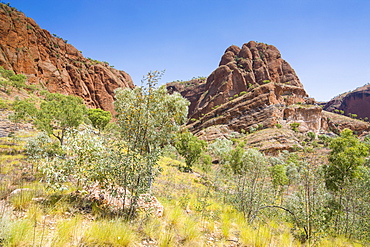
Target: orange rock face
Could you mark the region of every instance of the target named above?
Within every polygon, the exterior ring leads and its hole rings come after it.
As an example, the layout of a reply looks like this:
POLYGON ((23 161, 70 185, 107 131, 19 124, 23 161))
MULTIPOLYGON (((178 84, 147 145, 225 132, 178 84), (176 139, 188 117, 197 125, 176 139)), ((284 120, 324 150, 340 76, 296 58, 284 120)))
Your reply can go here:
MULTIPOLYGON (((167 90, 172 91, 178 91, 191 102, 189 110, 189 127, 192 132, 196 133, 211 126, 227 126, 230 130, 238 132, 259 126, 272 127, 278 123, 288 124, 293 121, 298 121, 302 122, 309 121, 308 115, 305 111, 314 112, 321 116, 321 108, 295 110, 298 114, 283 113, 288 106, 299 103, 305 103, 309 101, 308 96, 294 71, 286 61, 282 59, 279 51, 274 46, 251 41, 240 48, 236 46, 230 46, 222 57, 219 67, 211 73, 207 80, 189 84, 173 83, 167 84, 167 90), (294 119, 299 115, 299 119, 294 119)), ((320 119, 314 123, 302 124, 302 131, 313 130, 317 132, 320 128, 320 119)))
POLYGON ((98 107, 106 110, 113 111, 113 91, 117 88, 133 87, 132 79, 127 73, 111 68, 108 64, 84 58, 80 51, 62 39, 53 36, 47 31, 39 27, 33 19, 27 17, 22 13, 4 4, 0 4, 0 65, 17 73, 24 73, 28 78, 28 83, 33 84, 40 84, 51 92, 57 92, 65 94, 72 94, 82 97, 87 105, 91 107, 98 107))
MULTIPOLYGON (((218 68, 210 74, 205 83, 193 85, 192 87, 182 88, 172 83, 167 85, 173 89, 180 91, 184 97, 188 98, 191 103, 189 111, 189 118, 197 118, 209 112, 216 107, 229 101, 241 93, 243 94, 251 91, 260 86, 271 82, 280 84, 284 84, 291 87, 279 92, 291 101, 286 103, 303 102, 307 96, 298 77, 288 63, 282 59, 279 51, 274 46, 252 41, 245 44, 240 48, 234 45, 227 49, 222 57, 218 68)), ((279 103, 270 101, 271 104, 279 103)))

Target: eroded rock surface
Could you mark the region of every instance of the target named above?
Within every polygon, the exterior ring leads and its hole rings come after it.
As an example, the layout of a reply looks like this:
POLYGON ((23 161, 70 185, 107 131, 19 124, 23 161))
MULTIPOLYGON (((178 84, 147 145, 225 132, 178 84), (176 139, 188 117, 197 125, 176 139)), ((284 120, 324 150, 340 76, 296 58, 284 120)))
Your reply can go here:
MULTIPOLYGON (((184 88, 178 83, 172 83, 167 85, 173 90, 177 90, 192 103, 189 112, 189 119, 194 118, 199 118, 203 115, 239 96, 250 92, 259 87, 269 83, 282 84, 289 87, 279 87, 281 96, 286 96, 284 101, 290 104, 298 102, 303 102, 307 95, 302 86, 297 75, 288 63, 281 58, 281 54, 276 47, 262 43, 257 43, 252 41, 245 44, 240 48, 234 45, 226 49, 225 53, 222 57, 218 68, 210 74, 205 82, 201 83, 196 83, 184 88)), ((273 104, 280 102, 271 102, 273 104)))
POLYGON ((87 105, 91 107, 99 107, 105 110, 113 111, 113 92, 116 88, 123 87, 133 87, 132 79, 127 73, 115 69, 111 67, 106 63, 85 58, 80 51, 62 39, 50 34, 47 30, 42 29, 36 24, 34 20, 26 16, 22 13, 4 4, 0 4, 0 66, 13 71, 26 74, 28 78, 28 83, 33 84, 40 84, 51 92, 59 92, 65 94, 72 94, 82 97, 87 105))
POLYGON ((342 115, 340 119, 328 116, 316 102, 313 98, 309 98, 296 74, 289 64, 281 58, 281 54, 274 46, 251 41, 240 48, 234 45, 229 47, 222 57, 218 68, 210 74, 206 80, 194 80, 187 82, 174 82, 166 85, 169 92, 178 91, 192 103, 190 104, 188 129, 204 140, 210 141, 220 138, 229 138, 238 133, 244 133, 257 131, 247 143, 250 147, 256 147, 267 153, 276 153, 282 150, 292 150, 300 144, 290 124, 298 123, 297 131, 302 133, 313 132, 317 133, 331 131, 338 133, 345 128, 349 128, 360 134, 368 129, 368 125, 360 121, 354 121, 342 115), (273 131, 260 132, 262 129, 272 129, 273 131))
POLYGON ((352 114, 356 114, 359 118, 366 119, 364 118, 370 119, 370 85, 366 85, 356 89, 353 91, 339 95, 328 102, 324 107, 325 110, 332 112, 336 110, 344 111, 344 115, 352 114))

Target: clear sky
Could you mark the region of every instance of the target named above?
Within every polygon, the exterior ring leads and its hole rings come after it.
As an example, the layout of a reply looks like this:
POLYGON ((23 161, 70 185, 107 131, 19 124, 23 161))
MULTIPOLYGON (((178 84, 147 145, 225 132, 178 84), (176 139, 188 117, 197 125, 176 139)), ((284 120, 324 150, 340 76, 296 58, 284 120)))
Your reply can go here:
POLYGON ((125 71, 131 75, 135 84, 139 85, 143 75, 152 70, 166 70, 162 83, 178 80, 188 80, 193 77, 207 76, 217 68, 220 59, 227 47, 234 45, 240 46, 252 40, 277 46, 285 60, 294 68, 309 95, 321 101, 329 100, 339 94, 356 88, 370 82, 370 0, 145 0, 3 0, 35 20, 40 27, 67 40, 87 57, 108 62, 116 68, 125 71))

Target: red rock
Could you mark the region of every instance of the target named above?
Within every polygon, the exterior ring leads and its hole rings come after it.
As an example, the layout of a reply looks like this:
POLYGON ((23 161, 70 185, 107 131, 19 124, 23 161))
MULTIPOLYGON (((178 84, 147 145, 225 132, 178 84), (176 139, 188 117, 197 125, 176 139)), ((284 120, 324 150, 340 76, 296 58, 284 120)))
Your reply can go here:
POLYGON ((34 20, 4 4, 0 4, 0 65, 17 73, 23 73, 27 75, 29 84, 40 84, 52 92, 57 92, 65 94, 72 94, 82 97, 87 105, 91 107, 99 107, 105 110, 113 111, 113 90, 120 87, 133 87, 132 79, 127 73, 114 69, 105 63, 93 61, 85 58, 77 49, 60 38, 54 37, 47 31, 39 27, 34 20))
POLYGON ((366 85, 356 89, 353 91, 339 95, 339 96, 335 97, 327 103, 324 107, 325 110, 332 112, 336 110, 340 110, 344 111, 344 114, 347 115, 350 113, 355 114, 360 118, 366 118, 370 119, 370 85, 366 85))

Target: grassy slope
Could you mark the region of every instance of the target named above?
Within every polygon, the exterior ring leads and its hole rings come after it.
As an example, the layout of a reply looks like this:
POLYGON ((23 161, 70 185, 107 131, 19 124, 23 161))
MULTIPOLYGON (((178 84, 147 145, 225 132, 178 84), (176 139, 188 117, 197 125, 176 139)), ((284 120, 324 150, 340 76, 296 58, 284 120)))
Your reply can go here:
MULTIPOLYGON (((221 196, 213 189, 210 182, 215 180, 217 165, 207 172, 195 167, 195 173, 184 173, 179 171, 178 166, 183 162, 164 156, 159 163, 163 171, 154 183, 153 192, 164 206, 164 215, 160 218, 154 217, 142 212, 136 220, 131 222, 126 222, 119 218, 112 218, 105 215, 99 207, 91 210, 81 210, 80 202, 71 200, 68 191, 56 196, 47 191, 44 184, 37 181, 37 173, 30 163, 24 160, 23 149, 25 134, 12 139, 6 138, 1 138, 1 191, 2 199, 0 203, 0 237, 8 239, 4 246, 27 246, 31 245, 42 246, 302 246, 294 238, 290 231, 292 227, 286 223, 267 221, 263 225, 255 224, 251 225, 246 222, 243 216, 232 207, 223 201, 221 196), (32 188, 15 196, 9 196, 10 192, 17 188, 32 188), (37 201, 33 198, 43 198, 37 201)), ((319 246, 357 246, 341 238, 323 240, 319 246)))

